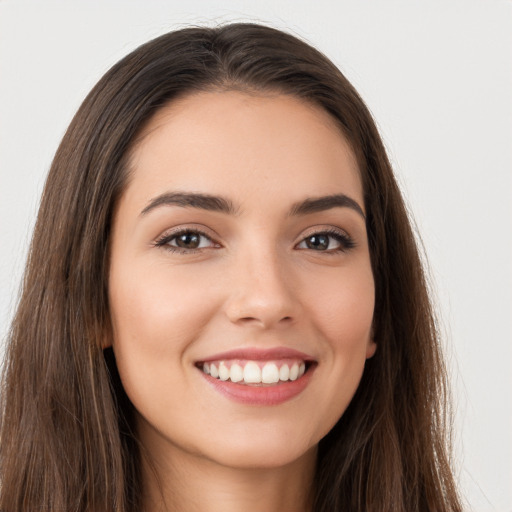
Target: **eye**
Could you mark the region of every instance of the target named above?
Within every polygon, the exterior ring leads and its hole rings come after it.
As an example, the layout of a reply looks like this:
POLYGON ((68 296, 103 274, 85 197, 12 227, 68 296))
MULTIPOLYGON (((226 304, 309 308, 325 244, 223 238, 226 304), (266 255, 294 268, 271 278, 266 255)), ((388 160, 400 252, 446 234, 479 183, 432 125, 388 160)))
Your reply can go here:
POLYGON ((169 234, 165 234, 155 242, 155 246, 159 247, 163 247, 168 250, 178 252, 193 252, 197 250, 215 247, 219 247, 207 234, 195 229, 183 229, 169 234))
POLYGON ((319 252, 326 252, 330 253, 337 252, 342 252, 352 248, 356 245, 349 236, 341 232, 335 231, 323 231, 321 232, 313 233, 302 240, 297 246, 298 249, 307 249, 319 252))

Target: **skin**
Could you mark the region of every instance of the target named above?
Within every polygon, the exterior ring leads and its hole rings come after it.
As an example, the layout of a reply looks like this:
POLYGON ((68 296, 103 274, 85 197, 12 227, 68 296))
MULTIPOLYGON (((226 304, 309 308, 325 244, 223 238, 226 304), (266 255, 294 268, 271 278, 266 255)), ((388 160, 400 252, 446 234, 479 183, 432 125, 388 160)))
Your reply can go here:
POLYGON ((373 355, 376 348, 371 336, 374 305, 374 285, 363 214, 350 207, 336 207, 303 215, 290 215, 291 206, 306 199, 344 193, 364 209, 363 192, 355 156, 332 118, 321 109, 286 95, 250 95, 239 92, 198 92, 162 108, 148 123, 131 152, 130 181, 118 204, 114 218, 109 286, 113 333, 112 343, 123 385, 137 412, 137 431, 145 454, 143 471, 146 511, 176 510, 243 511, 308 510, 318 442, 341 417, 356 390, 367 358, 373 355), (308 385, 299 395, 279 405, 253 405, 234 402, 211 387, 195 363, 220 352, 247 347, 254 348, 288 347, 307 353, 316 363, 308 385), (233 203, 235 214, 162 204, 141 213, 158 196, 175 191, 223 196, 233 203), (178 243, 168 237, 181 227, 204 231, 199 248, 172 251, 169 246, 178 243), (328 246, 310 248, 311 235, 333 229, 354 242, 350 249, 333 237, 327 238, 328 246), (166 235, 168 245, 158 245, 166 235))

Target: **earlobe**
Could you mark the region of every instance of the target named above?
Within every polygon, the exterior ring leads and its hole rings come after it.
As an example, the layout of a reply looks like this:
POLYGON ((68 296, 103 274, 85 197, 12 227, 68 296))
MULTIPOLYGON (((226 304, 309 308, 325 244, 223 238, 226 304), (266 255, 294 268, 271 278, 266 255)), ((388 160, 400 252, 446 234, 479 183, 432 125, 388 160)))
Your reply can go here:
POLYGON ((101 349, 104 350, 113 346, 113 339, 112 328, 110 327, 103 330, 105 331, 101 337, 100 344, 101 349))
POLYGON ((103 338, 101 342, 101 349, 104 350, 112 347, 112 343, 111 339, 107 338, 103 338))
POLYGON ((371 330, 369 336, 369 338, 366 349, 366 359, 369 359, 373 357, 377 349, 377 344, 375 341, 375 324, 376 323, 372 322, 371 330))
POLYGON ((368 359, 374 356, 375 353, 377 348, 377 344, 372 339, 368 341, 366 352, 366 359, 368 359))

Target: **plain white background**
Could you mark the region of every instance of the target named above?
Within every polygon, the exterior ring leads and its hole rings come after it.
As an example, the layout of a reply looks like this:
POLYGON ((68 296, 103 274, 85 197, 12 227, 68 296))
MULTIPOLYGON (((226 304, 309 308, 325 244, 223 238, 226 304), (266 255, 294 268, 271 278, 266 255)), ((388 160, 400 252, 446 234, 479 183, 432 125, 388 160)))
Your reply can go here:
POLYGON ((291 0, 224 0, 99 2, 0 0, 0 338, 4 340, 16 300, 17 290, 45 176, 60 138, 85 94, 113 63, 143 42, 166 31, 192 24, 210 24, 239 20, 261 21, 290 31, 316 45, 337 64, 357 88, 372 110, 383 136, 399 180, 421 234, 428 257, 446 340, 446 351, 451 369, 456 408, 455 444, 459 479, 470 510, 512 512, 512 381, 511 377, 512 335, 512 179, 512 2, 503 0, 432 1, 422 4, 405 1, 291 0))

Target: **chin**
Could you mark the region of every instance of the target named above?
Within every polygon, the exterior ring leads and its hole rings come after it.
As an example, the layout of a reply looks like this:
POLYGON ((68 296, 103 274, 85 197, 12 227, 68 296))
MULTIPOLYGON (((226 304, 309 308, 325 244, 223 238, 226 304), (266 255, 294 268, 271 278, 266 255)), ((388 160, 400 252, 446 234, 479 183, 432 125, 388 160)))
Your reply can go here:
POLYGON ((212 461, 223 466, 242 470, 275 469, 286 467, 291 465, 307 457, 316 457, 317 447, 316 444, 306 450, 294 450, 289 447, 283 446, 271 449, 257 445, 241 447, 239 450, 234 450, 228 453, 225 452, 221 455, 217 454, 217 458, 212 461))
POLYGON ((208 458, 224 466, 242 469, 269 469, 287 466, 304 457, 310 456, 315 457, 317 449, 317 442, 311 442, 310 437, 297 432, 292 432, 288 429, 279 431, 273 427, 255 432, 250 429, 244 432, 233 432, 228 435, 224 431, 224 437, 218 441, 214 440, 205 451, 208 458))

